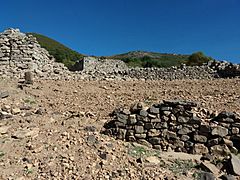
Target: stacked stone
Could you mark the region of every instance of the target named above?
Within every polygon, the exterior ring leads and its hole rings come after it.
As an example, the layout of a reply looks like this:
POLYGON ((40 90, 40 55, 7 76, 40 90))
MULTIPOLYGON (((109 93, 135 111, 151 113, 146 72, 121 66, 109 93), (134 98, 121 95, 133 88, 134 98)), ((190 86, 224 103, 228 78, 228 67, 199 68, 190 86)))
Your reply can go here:
POLYGON ((0 75, 4 76, 13 77, 23 77, 24 72, 29 71, 33 71, 36 76, 44 78, 52 77, 52 78, 56 77, 60 74, 66 73, 67 68, 62 64, 54 62, 54 58, 50 55, 49 55, 48 51, 40 46, 35 37, 20 32, 19 29, 8 29, 1 33, 0 34, 0 75))
POLYGON ((197 104, 193 102, 172 100, 168 101, 163 101, 163 103, 155 104, 148 108, 144 107, 140 102, 129 110, 123 109, 117 109, 112 113, 113 118, 110 122, 106 123, 104 133, 118 138, 119 139, 133 142, 137 142, 154 148, 166 151, 171 150, 182 152, 197 154, 205 154, 209 153, 221 155, 224 155, 231 152, 238 152, 240 141, 240 135, 239 131, 240 125, 240 118, 234 113, 223 112, 209 121, 206 121, 199 118, 197 113, 193 113, 193 108, 197 106, 197 104))
POLYGON ((234 64, 229 62, 223 61, 212 61, 208 63, 208 65, 211 69, 216 70, 216 71, 220 77, 226 78, 227 77, 240 77, 240 64, 234 64))

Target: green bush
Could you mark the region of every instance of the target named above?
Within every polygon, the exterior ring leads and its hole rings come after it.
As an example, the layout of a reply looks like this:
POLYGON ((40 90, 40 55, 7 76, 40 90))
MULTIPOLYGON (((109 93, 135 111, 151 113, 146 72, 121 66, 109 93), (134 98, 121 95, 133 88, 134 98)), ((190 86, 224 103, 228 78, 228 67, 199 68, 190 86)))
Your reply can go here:
POLYGON ((191 66, 198 66, 203 65, 203 64, 208 62, 209 61, 213 59, 210 57, 205 56, 204 53, 200 52, 195 52, 197 53, 192 53, 194 54, 190 55, 186 64, 186 65, 191 66))

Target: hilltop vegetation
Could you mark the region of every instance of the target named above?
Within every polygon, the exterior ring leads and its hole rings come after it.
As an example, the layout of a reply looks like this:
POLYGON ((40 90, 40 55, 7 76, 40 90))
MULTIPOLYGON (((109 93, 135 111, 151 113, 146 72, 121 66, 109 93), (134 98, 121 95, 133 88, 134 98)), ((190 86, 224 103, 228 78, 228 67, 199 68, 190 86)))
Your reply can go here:
POLYGON ((58 42, 50 38, 40 34, 34 33, 27 33, 34 36, 42 47, 48 50, 49 53, 53 56, 54 56, 57 62, 61 62, 62 63, 69 68, 73 66, 75 63, 77 61, 83 58, 85 56, 73 50, 58 42))
POLYGON ((110 57, 110 58, 115 59, 119 59, 123 61, 129 65, 127 66, 134 67, 165 67, 178 66, 184 63, 190 66, 198 65, 202 65, 202 64, 207 62, 213 58, 211 58, 206 56, 201 52, 194 53, 191 55, 172 54, 162 53, 151 52, 141 51, 132 51, 127 53, 111 56, 110 57))
POLYGON ((122 60, 130 66, 133 67, 164 67, 177 66, 181 64, 182 63, 186 63, 188 59, 189 55, 180 55, 176 54, 158 53, 152 52, 138 51, 134 51, 123 54, 116 55, 110 57, 114 59, 118 59, 122 60))

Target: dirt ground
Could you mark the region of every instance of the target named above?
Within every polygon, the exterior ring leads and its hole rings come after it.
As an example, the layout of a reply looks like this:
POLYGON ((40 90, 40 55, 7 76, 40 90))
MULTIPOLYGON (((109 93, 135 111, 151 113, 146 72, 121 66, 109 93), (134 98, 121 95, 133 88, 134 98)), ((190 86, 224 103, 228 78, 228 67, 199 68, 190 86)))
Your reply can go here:
MULTIPOLYGON (((9 91, 9 97, 0 100, 0 105, 2 110, 11 112, 12 117, 0 119, 0 179, 87 179, 157 179, 193 179, 197 174, 194 169, 194 161, 175 162, 175 160, 164 160, 163 153, 125 142, 116 140, 100 133, 103 125, 109 118, 109 114, 117 107, 129 107, 134 103, 138 101, 142 101, 149 105, 165 99, 177 99, 190 100, 198 102, 200 107, 217 112, 224 111, 228 111, 240 113, 240 79, 193 80, 157 81, 42 81, 35 81, 33 85, 21 88, 17 81, 0 79, 0 92, 5 91, 9 91)), ((197 160, 198 157, 189 155, 189 159, 193 159, 197 160)))

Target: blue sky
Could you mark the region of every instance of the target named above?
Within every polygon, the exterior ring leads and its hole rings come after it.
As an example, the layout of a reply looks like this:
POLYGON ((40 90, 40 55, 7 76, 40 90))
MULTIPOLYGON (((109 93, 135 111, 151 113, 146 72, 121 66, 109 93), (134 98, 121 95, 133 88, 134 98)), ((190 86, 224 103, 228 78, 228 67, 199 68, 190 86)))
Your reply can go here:
POLYGON ((9 27, 15 27, 24 32, 35 32, 46 35, 82 53, 90 55, 109 55, 127 52, 133 50, 142 50, 167 53, 190 54, 197 51, 202 51, 207 55, 220 60, 228 60, 234 62, 240 63, 240 0, 11 0, 1 2, 0 21, 0 30, 2 31, 9 27))

